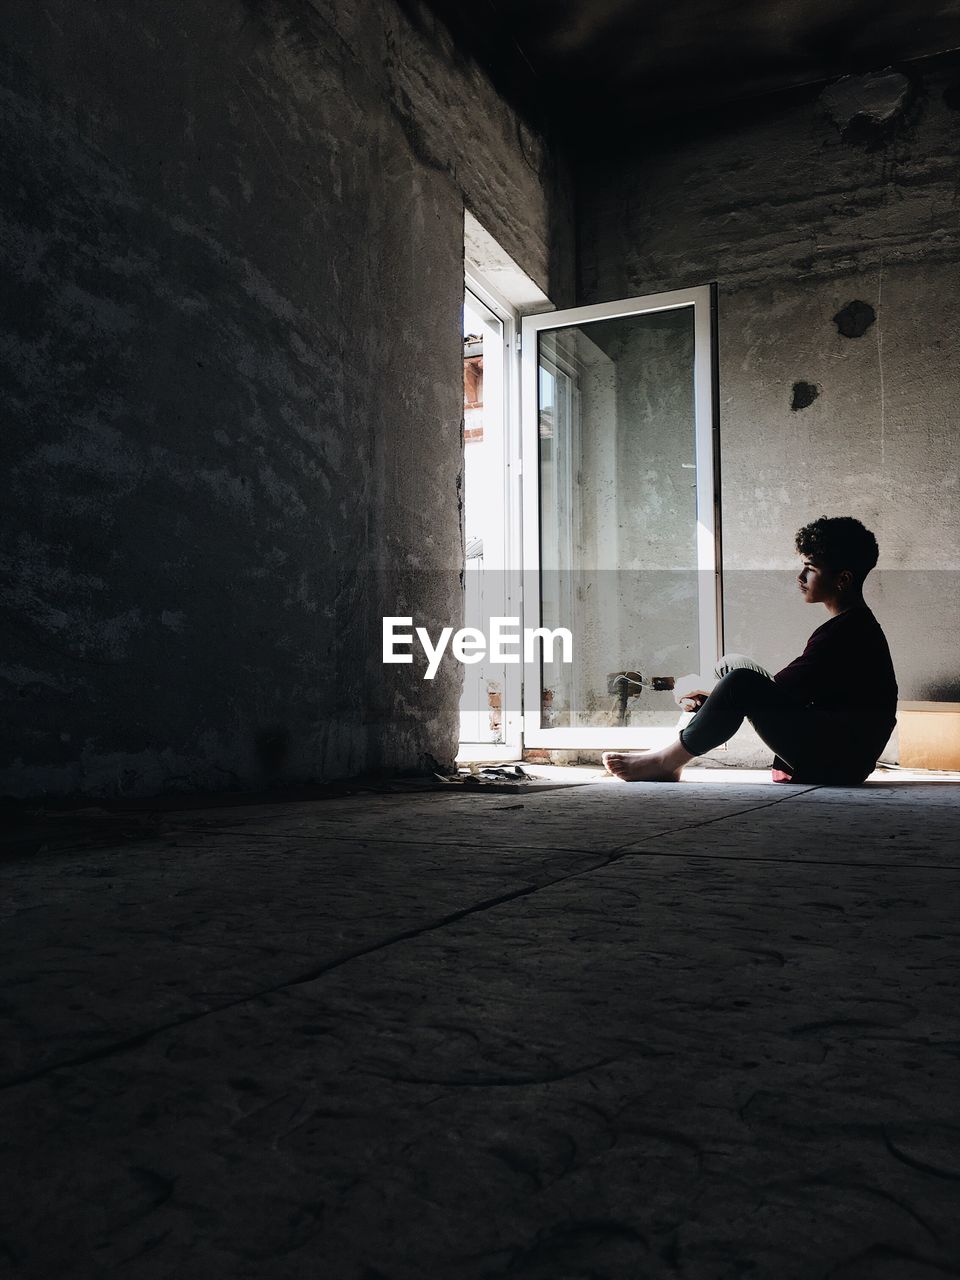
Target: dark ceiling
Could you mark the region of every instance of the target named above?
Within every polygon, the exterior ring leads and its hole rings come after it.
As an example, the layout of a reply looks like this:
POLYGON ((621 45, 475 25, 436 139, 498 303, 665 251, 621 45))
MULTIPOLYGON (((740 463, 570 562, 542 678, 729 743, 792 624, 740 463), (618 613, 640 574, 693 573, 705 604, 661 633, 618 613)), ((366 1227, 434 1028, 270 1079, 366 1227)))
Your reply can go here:
POLYGON ((698 0, 473 0, 426 0, 455 34, 458 45, 482 64, 506 96, 538 124, 552 117, 560 127, 588 136, 611 111, 624 123, 699 113, 721 105, 821 82, 843 74, 875 70, 960 48, 960 0, 698 0))

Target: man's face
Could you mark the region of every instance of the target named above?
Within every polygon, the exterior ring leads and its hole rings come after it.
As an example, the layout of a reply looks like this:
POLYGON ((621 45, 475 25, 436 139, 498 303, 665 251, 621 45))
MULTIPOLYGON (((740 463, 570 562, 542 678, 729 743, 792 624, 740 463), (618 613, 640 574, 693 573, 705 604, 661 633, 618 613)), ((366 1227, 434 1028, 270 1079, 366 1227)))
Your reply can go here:
POLYGON ((801 569, 798 575, 798 583, 807 603, 821 603, 837 598, 837 574, 826 567, 807 556, 803 555, 801 569))

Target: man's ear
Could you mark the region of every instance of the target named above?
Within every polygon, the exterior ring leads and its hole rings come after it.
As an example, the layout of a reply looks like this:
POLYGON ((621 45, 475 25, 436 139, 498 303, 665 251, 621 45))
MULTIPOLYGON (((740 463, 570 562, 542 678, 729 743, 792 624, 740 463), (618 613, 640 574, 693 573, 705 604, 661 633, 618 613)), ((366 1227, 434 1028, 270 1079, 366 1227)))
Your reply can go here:
POLYGON ((848 591, 854 584, 854 574, 848 569, 841 569, 837 575, 836 582, 838 589, 842 592, 848 591))

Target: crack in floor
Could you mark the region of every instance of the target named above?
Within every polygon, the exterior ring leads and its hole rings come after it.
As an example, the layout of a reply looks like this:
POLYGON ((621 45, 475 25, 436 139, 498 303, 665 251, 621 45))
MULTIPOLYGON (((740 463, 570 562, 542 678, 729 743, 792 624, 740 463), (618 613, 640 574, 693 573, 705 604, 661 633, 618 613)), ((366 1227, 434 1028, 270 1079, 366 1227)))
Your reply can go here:
MULTIPOLYGON (((645 847, 650 841, 692 830, 795 800, 822 789, 819 783, 764 804, 751 806, 697 822, 674 826, 611 848, 610 854, 648 853, 658 857, 677 858, 705 857, 718 861, 738 861, 776 865, 825 866, 873 868, 889 871, 905 870, 956 871, 958 863, 922 863, 914 861, 901 867, 894 863, 863 860, 854 861, 832 858, 796 858, 771 855, 756 858, 746 854, 696 854, 685 851, 652 850, 645 847)), ((378 833, 357 836, 329 830, 320 834, 302 834, 231 831, 227 834, 258 840, 267 839, 297 844, 335 839, 343 843, 365 845, 370 844, 422 848, 425 841, 378 833)), ((492 848, 518 853, 546 853, 601 854, 603 850, 588 850, 580 846, 515 844, 506 845, 454 840, 430 840, 431 847, 489 852, 492 848)), ((185 849, 204 848, 208 845, 183 842, 174 847, 185 849)), ((186 829, 185 835, 199 834, 186 829)))
MULTIPOLYGON (((661 831, 625 846, 616 846, 608 853, 623 857, 638 855, 681 860, 700 859, 712 862, 724 861, 776 866, 806 866, 873 869, 888 872, 939 871, 960 872, 960 862, 942 863, 925 863, 914 861, 904 863, 828 858, 796 858, 773 855, 755 856, 743 853, 722 854, 647 848, 646 842, 675 834, 687 828, 674 828, 661 831)), ((430 848, 483 852, 488 854, 492 851, 512 853, 600 855, 603 851, 552 845, 508 845, 472 844, 456 841, 452 842, 430 841, 430 848)), ((423 847, 423 841, 413 842, 371 836, 367 837, 346 838, 350 843, 423 847)), ((189 850, 204 849, 206 845, 185 843, 175 847, 189 850)))
POLYGON ((445 1088, 521 1088, 562 1082, 610 1065, 619 1060, 614 1057, 609 1057, 575 1067, 530 1075, 491 1075, 472 1078, 457 1077, 441 1078, 411 1076, 399 1074, 384 1074, 368 1069, 364 1074, 392 1083, 438 1086, 445 1088))
MULTIPOLYGON (((10 1077, 0 1083, 0 1091, 30 1083, 56 1071, 78 1067, 141 1047, 158 1035, 190 1025, 208 1017, 246 1005, 289 988, 307 984, 347 964, 404 942, 435 932, 470 916, 484 912, 563 882, 572 877, 568 875, 540 884, 533 884, 471 905, 426 924, 404 930, 343 955, 296 976, 246 994, 233 1000, 171 1020, 91 1052, 10 1077)), ((609 860, 605 859, 589 870, 599 869, 609 860)))
MULTIPOLYGON (((345 843, 370 843, 422 847, 424 839, 410 839, 377 833, 366 835, 351 835, 328 831, 318 835, 230 830, 227 834, 231 837, 238 835, 251 839, 267 839, 297 843, 335 838, 345 843)), ((633 845, 688 830, 692 830, 715 823, 776 806, 820 789, 819 785, 813 785, 763 804, 757 804, 696 822, 675 825, 614 847, 608 852, 615 853, 629 850, 633 845)), ((577 846, 510 844, 509 849, 516 851, 578 853, 582 854, 599 853, 603 850, 587 850, 577 846)), ((431 847, 474 849, 486 850, 490 848, 489 842, 478 843, 456 840, 447 841, 429 840, 431 847)), ((216 831, 192 831, 186 827, 184 834, 217 835, 216 831)), ((183 844, 175 847, 206 847, 183 844)))
MULTIPOLYGON (((291 988, 312 982, 356 960, 446 928, 460 921, 604 869, 637 851, 631 842, 598 856, 599 860, 591 866, 578 869, 547 881, 528 885, 475 903, 427 923, 403 930, 326 962, 298 975, 215 1006, 176 1018, 86 1053, 0 1080, 0 1092, 32 1083, 60 1070, 80 1067, 137 1049, 166 1032, 190 1025, 209 1017, 241 1007, 291 988)), ((816 788, 812 787, 760 806, 670 828, 647 837, 651 840, 683 830, 692 830, 747 813, 757 808, 767 808, 795 799, 816 788)))

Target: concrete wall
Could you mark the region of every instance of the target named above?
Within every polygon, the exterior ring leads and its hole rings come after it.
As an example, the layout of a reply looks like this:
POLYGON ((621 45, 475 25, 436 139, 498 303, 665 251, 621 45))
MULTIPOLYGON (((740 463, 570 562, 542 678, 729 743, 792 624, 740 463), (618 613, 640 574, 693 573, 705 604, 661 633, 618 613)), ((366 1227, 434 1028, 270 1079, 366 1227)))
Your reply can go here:
POLYGON ((424 684, 415 670, 380 666, 380 615, 411 612, 431 626, 452 622, 459 609, 464 201, 532 278, 562 306, 572 301, 571 205, 566 181, 546 148, 416 4, 267 0, 79 5, 8 4, 0 37, 2 349, 3 619, 1 795, 138 794, 343 776, 381 766, 416 766, 427 753, 449 760, 456 746, 457 679, 424 684))
POLYGON ((894 73, 844 81, 827 88, 758 102, 725 117, 645 129, 618 136, 578 166, 580 303, 719 282, 719 309, 723 547, 726 596, 726 645, 778 667, 795 655, 824 612, 805 608, 793 588, 795 529, 822 514, 853 514, 875 530, 881 546, 881 572, 869 581, 867 593, 891 640, 903 698, 960 698, 960 590, 960 430, 960 288, 960 156, 957 145, 960 62, 946 58, 911 69, 909 78, 894 73), (843 336, 869 320, 870 311, 844 311, 853 301, 868 305, 875 317, 860 336, 843 336))

